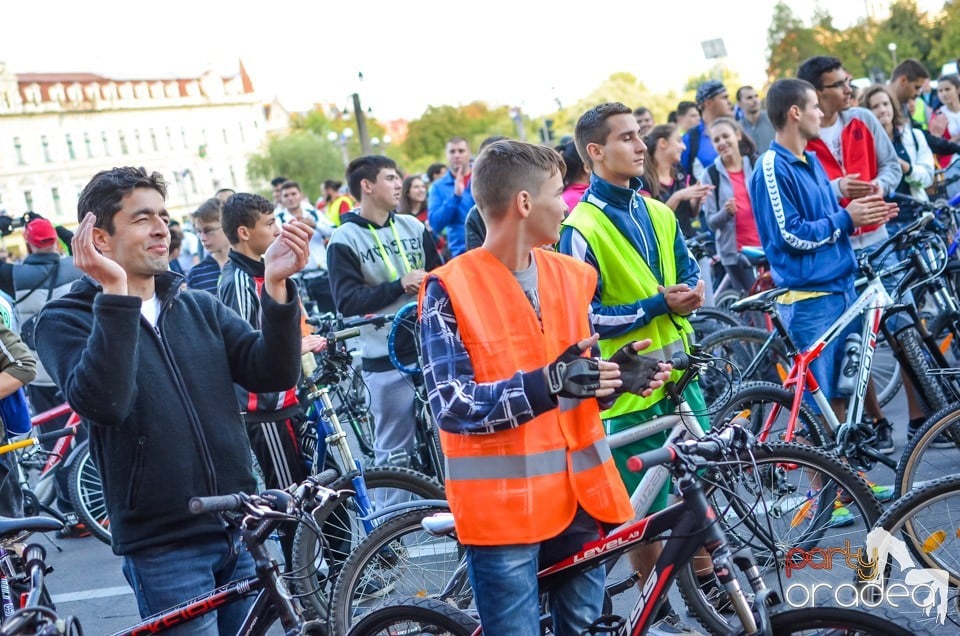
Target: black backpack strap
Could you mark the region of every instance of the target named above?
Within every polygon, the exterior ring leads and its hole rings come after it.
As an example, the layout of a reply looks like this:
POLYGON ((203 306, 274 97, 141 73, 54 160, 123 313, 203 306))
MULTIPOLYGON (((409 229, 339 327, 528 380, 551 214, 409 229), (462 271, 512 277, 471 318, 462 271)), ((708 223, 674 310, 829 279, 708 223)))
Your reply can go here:
POLYGON ((15 305, 20 303, 27 299, 35 292, 48 283, 48 291, 47 302, 51 299, 53 291, 56 285, 57 274, 59 269, 60 262, 58 259, 48 270, 43 279, 24 296, 21 298, 13 300, 15 305))
POLYGON ((707 170, 711 183, 714 187, 714 194, 718 211, 721 207, 720 202, 719 184, 720 178, 719 171, 715 163, 711 163, 707 170))
POLYGON ((693 175, 693 166, 699 150, 701 138, 699 125, 689 131, 688 158, 687 164, 684 167, 688 175, 693 175))

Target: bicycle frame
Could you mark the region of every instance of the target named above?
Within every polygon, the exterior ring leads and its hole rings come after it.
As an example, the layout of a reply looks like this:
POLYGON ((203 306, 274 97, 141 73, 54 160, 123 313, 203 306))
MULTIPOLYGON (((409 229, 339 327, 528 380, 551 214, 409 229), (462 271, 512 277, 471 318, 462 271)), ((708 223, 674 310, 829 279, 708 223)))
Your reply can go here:
MULTIPOLYGON (((702 546, 710 553, 716 576, 733 601, 745 632, 752 633, 760 629, 733 572, 733 564, 745 572, 758 593, 753 606, 765 607, 766 598, 775 592, 764 587, 752 554, 747 550, 731 553, 717 521, 717 514, 707 499, 699 479, 694 477, 681 479, 682 500, 661 511, 628 524, 617 531, 583 546, 581 550, 564 560, 539 572, 538 581, 543 592, 575 575, 595 568, 644 542, 670 531, 661 554, 649 576, 629 617, 617 633, 621 636, 639 636, 649 627, 680 567, 691 559, 702 546)), ((474 636, 482 633, 478 628, 474 636)), ((760 611, 761 620, 766 616, 760 611)))
MULTIPOLYGON (((860 422, 863 412, 866 391, 870 380, 870 370, 881 326, 881 319, 885 308, 894 302, 884 287, 881 279, 877 277, 869 281, 867 287, 847 310, 815 341, 803 351, 796 351, 793 355, 794 362, 784 383, 785 387, 795 389, 785 441, 792 441, 796 422, 804 392, 808 391, 832 430, 837 431, 841 425, 814 375, 810 370, 810 365, 822 352, 827 345, 837 340, 843 330, 860 316, 864 316, 861 332, 861 353, 857 380, 854 391, 848 399, 846 423, 860 422)), ((758 436, 759 441, 766 441, 773 419, 768 418, 758 436)))

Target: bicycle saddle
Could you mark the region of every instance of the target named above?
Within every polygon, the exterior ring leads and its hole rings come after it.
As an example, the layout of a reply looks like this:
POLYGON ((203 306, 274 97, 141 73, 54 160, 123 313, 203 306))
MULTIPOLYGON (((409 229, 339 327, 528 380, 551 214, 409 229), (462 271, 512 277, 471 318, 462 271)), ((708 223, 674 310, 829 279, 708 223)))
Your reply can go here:
POLYGON ((421 526, 430 534, 436 536, 444 536, 454 533, 454 522, 452 513, 446 512, 439 512, 431 515, 422 519, 421 526))
POLYGON ((781 286, 773 289, 756 294, 740 300, 731 305, 730 309, 737 312, 750 311, 759 311, 766 312, 771 308, 777 298, 790 290, 781 286))
POLYGON ((756 246, 745 246, 741 249, 741 253, 747 258, 751 265, 755 267, 766 263, 765 252, 762 247, 756 246))
POLYGON ((24 532, 43 532, 59 530, 63 528, 63 524, 59 521, 55 519, 46 517, 36 517, 14 518, 0 516, 0 537, 7 537, 24 532))

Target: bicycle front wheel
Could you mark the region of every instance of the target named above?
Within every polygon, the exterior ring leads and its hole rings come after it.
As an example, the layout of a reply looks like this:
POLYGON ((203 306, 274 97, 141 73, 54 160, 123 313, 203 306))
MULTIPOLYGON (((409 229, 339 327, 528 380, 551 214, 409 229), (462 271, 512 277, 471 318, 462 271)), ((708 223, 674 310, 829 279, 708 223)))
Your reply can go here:
POLYGON ((867 611, 833 607, 805 608, 784 610, 771 616, 772 632, 778 636, 797 635, 868 636, 912 636, 917 632, 904 628, 901 618, 891 613, 889 617, 878 615, 873 610, 867 611))
MULTIPOLYGON (((732 552, 746 548, 753 553, 765 585, 777 591, 782 599, 802 605, 815 601, 818 606, 840 605, 825 591, 852 582, 855 575, 844 558, 832 555, 864 545, 868 533, 881 514, 881 508, 868 485, 855 471, 835 457, 811 446, 799 444, 770 444, 756 447, 737 461, 713 466, 702 476, 708 487, 708 495, 732 552), (813 589, 822 591, 816 598, 802 598, 800 593, 813 589), (824 565, 822 555, 833 561, 824 565)), ((685 603, 700 623, 713 633, 728 633, 741 627, 723 590, 716 587, 705 592, 696 576, 695 565, 691 559, 678 572, 678 585, 685 603)), ((741 587, 748 592, 752 589, 743 574, 738 572, 741 587)))
POLYGON ((366 616, 350 630, 349 636, 394 636, 398 634, 428 634, 432 636, 471 636, 480 624, 474 618, 440 601, 428 598, 408 598, 388 603, 366 616))
POLYGON ((751 424, 751 430, 756 436, 766 429, 765 441, 774 442, 804 440, 815 446, 821 447, 825 445, 828 439, 823 427, 822 421, 805 403, 801 402, 793 432, 793 437, 787 438, 788 427, 790 423, 790 414, 795 394, 793 390, 768 382, 749 382, 742 385, 727 402, 717 416, 716 422, 721 425, 737 417, 746 417, 751 424))
POLYGON ((376 528, 354 550, 344 564, 337 579, 332 598, 329 624, 332 636, 342 636, 359 620, 381 602, 411 597, 433 598, 460 609, 467 609, 472 604, 472 594, 463 557, 463 549, 453 537, 435 537, 422 528, 421 520, 437 512, 450 512, 446 509, 424 508, 409 511, 393 517, 376 528))
MULTIPOLYGON (((351 496, 331 501, 312 512, 323 537, 318 537, 313 528, 300 524, 295 535, 290 572, 293 586, 312 615, 325 619, 334 581, 347 557, 366 535, 363 524, 358 518, 359 506, 355 497, 351 496)), ((373 510, 381 506, 377 503, 385 500, 385 494, 392 494, 392 499, 411 501, 421 499, 445 499, 443 488, 437 482, 422 474, 406 468, 382 466, 365 469, 363 476, 373 510)), ((334 490, 353 490, 353 473, 342 477, 329 487, 334 490)))
POLYGON ((950 621, 955 633, 960 624, 949 610, 956 608, 960 578, 960 539, 957 535, 957 520, 960 515, 960 475, 955 474, 928 483, 896 501, 878 521, 872 542, 867 543, 868 549, 877 546, 874 574, 879 573, 886 589, 898 583, 909 591, 922 586, 921 593, 914 592, 910 598, 930 601, 927 608, 916 602, 905 604, 904 613, 912 614, 915 621, 928 623, 931 628, 936 619, 950 621))
POLYGON ((78 516, 93 536, 108 545, 112 543, 106 502, 98 469, 89 451, 89 447, 85 444, 77 450, 78 456, 74 458, 68 480, 68 488, 71 501, 78 516))

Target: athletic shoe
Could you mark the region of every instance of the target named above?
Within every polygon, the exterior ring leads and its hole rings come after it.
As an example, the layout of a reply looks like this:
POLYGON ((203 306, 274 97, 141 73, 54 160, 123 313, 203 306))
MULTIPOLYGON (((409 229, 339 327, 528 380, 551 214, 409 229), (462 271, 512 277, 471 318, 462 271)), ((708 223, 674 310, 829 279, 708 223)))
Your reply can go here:
POLYGON ((888 502, 894 499, 894 487, 891 485, 882 485, 873 483, 868 480, 868 484, 870 487, 872 492, 879 502, 884 503, 888 502))
MULTIPOLYGON (((803 519, 810 520, 815 518, 818 508, 819 493, 811 490, 807 493, 805 501, 798 509, 791 522, 791 527, 795 527, 799 525, 803 519)), ((841 496, 833 501, 833 510, 831 514, 831 519, 827 523, 827 527, 832 528, 837 528, 852 525, 855 521, 851 512, 841 504, 841 496)))
POLYGON ((701 632, 692 629, 685 624, 673 610, 662 619, 651 625, 647 633, 652 636, 704 636, 701 632))
MULTIPOLYGON (((942 433, 932 440, 930 447, 936 449, 948 449, 955 448, 956 444, 948 437, 942 433)), ((912 440, 922 427, 925 422, 922 420, 917 420, 916 425, 912 420, 908 426, 908 440, 912 440)))
POLYGON ((61 539, 74 538, 82 538, 91 536, 91 532, 87 528, 81 521, 73 525, 66 525, 55 533, 56 537, 61 539))
POLYGON ((895 445, 892 438, 892 426, 884 420, 876 424, 875 435, 875 445, 878 450, 885 455, 889 455, 895 453, 895 445))
POLYGON ((851 512, 841 504, 839 500, 834 500, 834 508, 832 512, 830 521, 828 523, 827 527, 836 528, 853 525, 855 521, 851 512))

